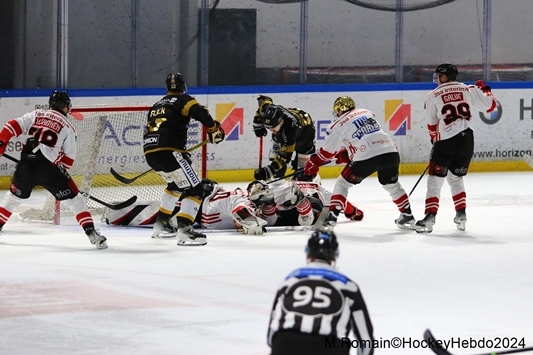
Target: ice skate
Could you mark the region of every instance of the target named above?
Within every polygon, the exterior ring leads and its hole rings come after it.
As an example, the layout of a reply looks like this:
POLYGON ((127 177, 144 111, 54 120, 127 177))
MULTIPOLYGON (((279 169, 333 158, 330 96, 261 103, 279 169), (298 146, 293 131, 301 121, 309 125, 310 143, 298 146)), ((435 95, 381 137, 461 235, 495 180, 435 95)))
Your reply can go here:
POLYGON ((97 249, 104 249, 108 248, 108 246, 106 242, 106 237, 102 236, 99 232, 94 229, 94 227, 90 227, 85 230, 85 232, 89 239, 91 243, 91 244, 95 245, 97 249))
POLYGON ((435 224, 436 217, 436 213, 430 212, 424 217, 424 219, 417 221, 415 225, 415 229, 417 233, 431 233, 433 229, 433 225, 435 224))
POLYGON ((458 230, 465 231, 465 227, 467 220, 465 208, 460 210, 456 211, 456 215, 454 219, 454 223, 456 223, 456 226, 458 230))
POLYGON ((202 246, 207 244, 207 240, 205 235, 194 230, 192 225, 183 225, 178 228, 178 239, 177 246, 202 246))
POLYGON ((170 223, 170 218, 163 216, 158 215, 158 216, 153 228, 152 238, 173 238, 177 236, 178 232, 177 228, 170 223))
POLYGON ((338 214, 339 216, 339 210, 337 209, 333 209, 335 210, 330 210, 323 224, 324 229, 325 228, 328 228, 336 226, 337 222, 338 214))
POLYGON ((395 222, 398 228, 403 229, 411 230, 415 230, 415 227, 416 221, 414 218, 412 213, 401 213, 399 217, 395 220, 395 222))

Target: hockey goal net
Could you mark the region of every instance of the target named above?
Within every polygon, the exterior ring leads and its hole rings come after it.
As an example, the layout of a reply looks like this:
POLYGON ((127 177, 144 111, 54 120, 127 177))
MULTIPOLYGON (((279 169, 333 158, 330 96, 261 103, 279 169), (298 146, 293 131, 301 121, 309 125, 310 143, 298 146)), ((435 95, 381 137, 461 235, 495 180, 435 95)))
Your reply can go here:
MULTIPOLYGON (((77 131, 77 157, 73 166, 69 172, 79 189, 102 201, 112 204, 127 200, 133 196, 137 196, 137 201, 152 201, 161 199, 166 184, 159 174, 151 171, 127 185, 117 180, 110 172, 111 168, 123 177, 132 178, 150 170, 143 153, 143 134, 147 119, 147 114, 152 105, 108 106, 74 107, 69 115, 69 120, 77 131)), ((42 209, 32 209, 24 211, 20 215, 24 221, 42 221, 60 224, 63 217, 72 217, 68 200, 59 202, 51 194, 47 194, 46 200, 42 209)), ((206 133, 199 121, 191 120, 188 132, 187 147, 190 148, 206 140, 206 133)), ((206 144, 190 153, 194 168, 200 178, 204 178, 206 173, 206 144)), ((90 199, 86 199, 93 218, 104 213, 105 207, 90 199)))

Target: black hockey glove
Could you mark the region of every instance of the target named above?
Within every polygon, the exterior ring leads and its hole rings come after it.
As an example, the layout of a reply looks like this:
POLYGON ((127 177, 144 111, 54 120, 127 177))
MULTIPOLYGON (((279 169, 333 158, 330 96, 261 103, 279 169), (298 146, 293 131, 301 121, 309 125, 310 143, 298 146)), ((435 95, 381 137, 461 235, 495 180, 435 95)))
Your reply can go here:
POLYGON ((208 136, 209 140, 212 144, 217 144, 223 141, 225 137, 225 133, 221 126, 219 121, 214 121, 215 125, 214 126, 207 129, 208 136))
POLYGON ((255 116, 253 120, 253 129, 256 136, 257 137, 262 137, 267 136, 268 132, 264 125, 263 121, 260 116, 255 116))
POLYGON ((274 177, 274 172, 271 166, 267 166, 255 170, 254 173, 254 179, 257 180, 262 180, 266 181, 272 179, 270 178, 274 177))

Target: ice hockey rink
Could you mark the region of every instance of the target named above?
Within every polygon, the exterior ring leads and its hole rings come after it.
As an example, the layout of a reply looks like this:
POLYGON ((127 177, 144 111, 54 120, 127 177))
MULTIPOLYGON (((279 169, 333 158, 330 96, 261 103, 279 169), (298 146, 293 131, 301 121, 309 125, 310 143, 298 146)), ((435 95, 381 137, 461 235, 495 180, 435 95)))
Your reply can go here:
MULTIPOLYGON (((175 354, 190 355, 268 355, 266 336, 270 312, 277 286, 290 271, 305 264, 304 248, 310 232, 272 231, 261 237, 234 233, 210 233, 206 247, 177 247, 175 239, 150 239, 151 229, 112 227, 98 222, 97 226, 108 239, 108 250, 98 250, 91 245, 79 226, 21 222, 15 214, 5 227, 0 238, 0 355, 175 354)), ((396 207, 373 176, 350 190, 349 199, 366 213, 363 222, 350 222, 341 216, 335 231, 340 240, 340 254, 337 267, 359 285, 366 301, 374 328, 374 337, 384 345, 375 354, 432 354, 419 343, 428 327, 441 340, 502 340, 500 346, 524 338, 526 347, 533 344, 533 172, 510 173, 471 173, 466 178, 468 223, 465 232, 457 231, 452 220, 455 214, 447 183, 442 189, 441 206, 433 233, 425 234, 399 230, 393 222, 398 215, 396 207), (406 341, 398 349, 386 343, 398 344, 396 338, 406 341)), ((410 196, 415 218, 423 218, 426 177, 410 196)), ((480 354, 488 351, 478 348, 458 348, 456 343, 449 351, 455 354, 480 354)), ((418 175, 400 176, 400 181, 408 193, 414 185, 418 175)), ((42 204, 41 194, 36 194, 23 208, 42 204)), ((323 180, 323 185, 331 191, 335 180, 323 180)), ((222 183, 227 189, 248 184, 222 183)))

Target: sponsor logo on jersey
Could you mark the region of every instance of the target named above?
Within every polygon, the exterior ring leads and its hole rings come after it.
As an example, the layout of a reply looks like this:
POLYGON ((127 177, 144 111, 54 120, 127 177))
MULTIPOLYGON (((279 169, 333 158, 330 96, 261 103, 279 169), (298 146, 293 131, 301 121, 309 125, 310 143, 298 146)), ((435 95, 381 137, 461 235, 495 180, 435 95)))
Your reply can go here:
POLYGON ((244 134, 244 109, 241 107, 236 107, 236 103, 232 102, 230 103, 220 103, 216 104, 215 115, 216 120, 220 122, 221 126, 224 131, 226 135, 225 140, 238 140, 240 135, 244 134))
POLYGON ((145 138, 143 142, 144 146, 157 145, 159 139, 159 135, 154 135, 156 136, 150 136, 146 138, 145 138))
POLYGON ((393 131, 395 136, 406 136, 408 131, 411 129, 411 104, 404 104, 403 100, 399 99, 395 100, 385 100, 385 123, 389 122, 388 123, 388 127, 389 131, 393 131))

